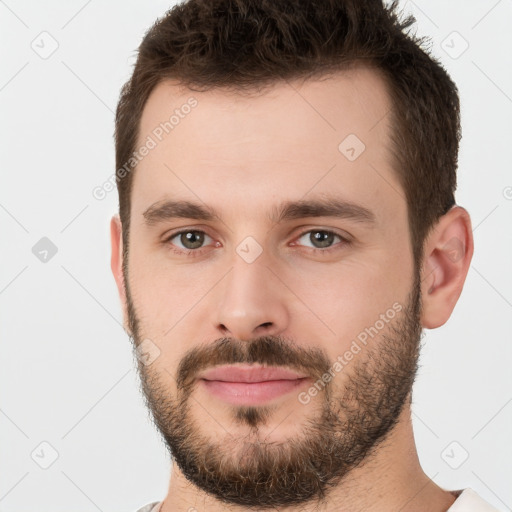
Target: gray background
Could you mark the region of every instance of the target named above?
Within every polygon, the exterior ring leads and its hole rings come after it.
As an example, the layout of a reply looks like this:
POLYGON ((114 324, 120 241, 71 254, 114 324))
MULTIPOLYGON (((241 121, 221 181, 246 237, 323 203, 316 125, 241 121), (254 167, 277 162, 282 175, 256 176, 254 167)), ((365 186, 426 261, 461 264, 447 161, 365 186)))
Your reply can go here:
MULTIPOLYGON (((1 64, 0 68, 1 150, 0 226, 2 237, 0 272, 1 399, 0 406, 0 511, 129 511, 166 495, 170 463, 162 442, 150 423, 141 398, 130 343, 121 326, 121 312, 110 266, 109 221, 117 206, 116 190, 100 202, 91 193, 114 173, 113 122, 119 91, 131 72, 136 49, 146 29, 173 4, 165 1, 0 1, 1 64)), ((419 375, 415 385, 413 419, 420 459, 426 473, 447 490, 471 487, 502 511, 512 509, 511 465, 512 389, 511 381, 512 237, 511 117, 512 113, 511 0, 403 1, 403 7, 417 16, 419 34, 432 36, 432 48, 459 86, 462 105, 463 132, 456 199, 472 216, 476 248, 463 293, 449 322, 438 330, 426 331, 419 375)))

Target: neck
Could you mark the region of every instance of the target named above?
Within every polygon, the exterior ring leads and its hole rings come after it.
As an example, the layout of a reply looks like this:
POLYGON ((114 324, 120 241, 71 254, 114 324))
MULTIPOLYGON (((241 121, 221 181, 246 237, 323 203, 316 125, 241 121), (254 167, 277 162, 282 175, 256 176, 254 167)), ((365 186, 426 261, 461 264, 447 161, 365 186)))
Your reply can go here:
MULTIPOLYGON (((365 461, 347 475, 338 486, 330 491, 325 501, 319 507, 316 503, 279 508, 287 512, 332 512, 397 512, 446 512, 455 500, 455 496, 437 485, 423 472, 418 457, 412 427, 410 406, 407 402, 398 423, 385 439, 365 461)), ((247 512, 249 508, 233 505, 228 505, 208 495, 187 480, 174 462, 168 493, 159 512, 226 512, 247 512)))

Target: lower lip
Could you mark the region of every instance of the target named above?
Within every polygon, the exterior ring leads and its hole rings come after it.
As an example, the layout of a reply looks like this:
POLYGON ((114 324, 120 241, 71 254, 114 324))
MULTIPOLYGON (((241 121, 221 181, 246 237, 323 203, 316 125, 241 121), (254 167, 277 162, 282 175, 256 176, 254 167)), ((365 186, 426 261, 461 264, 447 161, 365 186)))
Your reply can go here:
POLYGON ((278 380, 250 383, 238 382, 212 381, 202 379, 201 381, 209 392, 213 395, 229 403, 236 405, 256 405, 261 404, 291 392, 295 390, 302 385, 306 378, 290 380, 278 380))

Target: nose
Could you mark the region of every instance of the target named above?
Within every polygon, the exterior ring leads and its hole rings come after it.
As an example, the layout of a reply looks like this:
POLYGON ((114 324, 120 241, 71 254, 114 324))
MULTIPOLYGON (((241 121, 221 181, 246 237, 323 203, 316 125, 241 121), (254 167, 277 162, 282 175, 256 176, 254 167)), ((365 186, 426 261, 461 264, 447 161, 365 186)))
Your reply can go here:
POLYGON ((289 313, 286 302, 286 288, 275 275, 276 271, 272 272, 267 266, 267 262, 262 256, 252 263, 248 263, 236 255, 232 268, 223 281, 222 285, 217 289, 218 301, 216 324, 221 335, 247 341, 256 337, 266 335, 278 335, 287 329, 289 320, 289 313))

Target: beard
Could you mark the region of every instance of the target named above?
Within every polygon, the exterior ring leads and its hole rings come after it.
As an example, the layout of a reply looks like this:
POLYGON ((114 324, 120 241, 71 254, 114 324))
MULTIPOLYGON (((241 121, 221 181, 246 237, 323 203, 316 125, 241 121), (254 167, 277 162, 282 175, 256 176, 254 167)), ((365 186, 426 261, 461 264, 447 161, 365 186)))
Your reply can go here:
MULTIPOLYGON (((239 438, 226 433, 226 438, 212 438, 193 414, 208 414, 194 398, 193 390, 198 372, 221 364, 254 363, 269 366, 285 366, 308 374, 317 382, 334 364, 319 348, 305 349, 279 336, 265 336, 248 341, 223 338, 188 351, 180 361, 176 374, 176 396, 172 396, 168 385, 169 377, 175 377, 166 369, 153 369, 156 365, 145 366, 139 358, 138 369, 146 404, 171 456, 187 480, 209 495, 224 503, 266 509, 316 502, 319 506, 349 472, 370 458, 398 422, 400 414, 411 395, 417 369, 422 330, 420 321, 421 301, 420 275, 416 271, 414 283, 405 306, 386 326, 343 370, 342 387, 335 387, 336 378, 327 383, 311 405, 305 406, 313 413, 300 418, 300 431, 281 442, 267 442, 259 428, 268 424, 278 405, 230 406, 231 420, 245 430, 239 438)), ((128 321, 135 349, 141 343, 140 326, 125 275, 128 321)))

